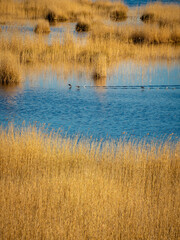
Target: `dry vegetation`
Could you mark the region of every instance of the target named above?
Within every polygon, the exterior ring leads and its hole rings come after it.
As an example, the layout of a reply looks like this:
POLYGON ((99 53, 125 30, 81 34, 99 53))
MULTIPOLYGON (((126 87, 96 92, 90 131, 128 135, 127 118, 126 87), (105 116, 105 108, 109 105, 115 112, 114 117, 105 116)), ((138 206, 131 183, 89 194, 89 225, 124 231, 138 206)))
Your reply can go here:
POLYGON ((170 60, 180 60, 180 47, 174 43, 179 42, 179 36, 177 31, 173 31, 168 28, 160 31, 157 26, 152 27, 148 26, 138 27, 135 29, 131 27, 124 27, 120 28, 103 26, 101 24, 101 31, 98 30, 99 26, 95 25, 85 40, 81 38, 76 38, 70 33, 64 35, 62 40, 55 38, 53 39, 51 44, 48 44, 42 36, 37 37, 27 36, 23 37, 17 34, 7 38, 3 34, 0 38, 0 52, 10 51, 14 55, 20 60, 21 64, 34 63, 34 64, 41 63, 51 63, 55 64, 62 63, 75 65, 84 65, 88 66, 96 72, 106 72, 105 67, 108 67, 113 64, 125 59, 144 60, 159 60, 163 59, 170 60))
POLYGON ((48 21, 42 20, 41 21, 40 20, 36 26, 35 25, 34 32, 40 34, 45 34, 43 33, 47 34, 50 33, 50 26, 48 21))
POLYGON ((80 22, 77 22, 76 27, 76 31, 79 32, 86 32, 90 31, 90 25, 87 23, 80 21, 82 22, 78 21, 80 22))
POLYGON ((0 60, 0 84, 4 85, 15 84, 16 84, 22 81, 21 70, 20 65, 18 61, 15 56, 10 53, 6 52, 6 53, 1 55, 0 60))
POLYGON ((88 140, 64 139, 56 134, 47 135, 34 127, 19 130, 9 126, 9 130, 0 129, 0 152, 1 194, 0 202, 1 208, 1 239, 104 239, 125 239, 129 240, 140 239, 150 239, 159 240, 178 239, 178 220, 180 186, 179 185, 179 161, 180 157, 179 150, 179 144, 174 144, 167 142, 159 146, 153 143, 149 144, 126 142, 120 142, 116 144, 112 142, 100 143, 102 142, 92 142, 88 140))
POLYGON ((94 2, 90 0, 53 0, 50 4, 49 0, 22 0, 18 1, 12 0, 7 1, 5 0, 0 0, 0 9, 1 19, 9 17, 12 18, 22 18, 31 19, 46 18, 51 22, 76 21, 81 20, 81 18, 92 19, 99 17, 105 17, 110 18, 110 17, 114 11, 119 12, 119 16, 121 15, 118 20, 123 20, 127 15, 127 7, 122 3, 107 1, 108 0, 94 2))
MULTIPOLYGON (((124 4, 118 2, 102 1, 93 2, 88 0, 59 1, 54 0, 49 7, 49 1, 35 1, 31 0, 23 1, 9 1, 1 0, 0 7, 1 18, 5 17, 13 18, 36 19, 42 18, 46 19, 51 23, 63 21, 73 21, 77 22, 75 29, 78 32, 88 32, 84 41, 68 33, 61 37, 64 39, 61 41, 57 38, 52 39, 52 44, 48 44, 42 37, 38 37, 26 36, 23 38, 15 34, 10 38, 1 37, 0 46, 0 52, 9 51, 17 57, 21 63, 62 63, 87 65, 94 70, 94 74, 95 78, 104 77, 106 70, 105 68, 112 64, 125 59, 152 60, 159 60, 163 59, 170 60, 180 60, 180 49, 179 45, 180 41, 179 13, 180 9, 179 5, 150 4, 146 8, 144 13, 153 14, 154 21, 162 21, 174 24, 156 24, 139 26, 117 25, 112 21, 118 21, 126 18, 128 9, 124 4), (107 19, 109 19, 108 25, 104 24, 107 19), (169 18, 173 11, 173 18, 169 18), (102 58, 102 62, 98 61, 102 58)), ((42 20, 35 28, 35 32, 49 32, 49 26, 46 20, 42 20)))
POLYGON ((165 4, 158 2, 156 3, 151 3, 147 5, 146 6, 143 14, 141 17, 141 18, 144 22, 157 23, 160 25, 158 26, 165 26, 170 25, 171 27, 174 25, 178 25, 180 28, 180 6, 177 4, 165 4))

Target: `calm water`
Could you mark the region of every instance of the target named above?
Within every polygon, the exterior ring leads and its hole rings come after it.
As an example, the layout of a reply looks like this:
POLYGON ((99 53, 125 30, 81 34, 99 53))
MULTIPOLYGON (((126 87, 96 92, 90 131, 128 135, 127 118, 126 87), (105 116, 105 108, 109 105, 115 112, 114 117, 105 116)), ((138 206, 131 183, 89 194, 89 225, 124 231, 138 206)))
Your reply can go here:
POLYGON ((63 134, 67 134, 71 136, 75 134, 81 134, 99 139, 111 138, 115 139, 123 137, 131 138, 152 140, 153 138, 160 139, 165 138, 171 134, 179 139, 180 137, 180 72, 178 63, 169 67, 165 64, 154 64, 140 65, 130 62, 125 62, 116 68, 113 73, 109 74, 108 78, 98 82, 94 82, 90 76, 86 76, 83 72, 76 74, 73 72, 69 75, 57 74, 51 70, 47 72, 35 73, 27 73, 25 78, 26 80, 22 86, 6 89, 0 88, 0 124, 6 127, 9 122, 14 122, 15 125, 21 125, 24 120, 26 124, 30 123, 39 125, 45 123, 49 130, 54 129, 56 130, 61 129, 63 134), (68 89, 68 83, 72 83, 72 88, 68 89), (76 89, 76 85, 80 85, 80 90, 76 89))
MULTIPOLYGON (((146 0, 124 0, 124 3, 128 5, 129 6, 137 6, 144 5, 151 2, 157 2, 157 0, 150 0, 152 1, 146 0)), ((161 2, 166 3, 179 3, 179 0, 161 0, 161 2)), ((113 0, 115 1, 117 0, 113 0)))

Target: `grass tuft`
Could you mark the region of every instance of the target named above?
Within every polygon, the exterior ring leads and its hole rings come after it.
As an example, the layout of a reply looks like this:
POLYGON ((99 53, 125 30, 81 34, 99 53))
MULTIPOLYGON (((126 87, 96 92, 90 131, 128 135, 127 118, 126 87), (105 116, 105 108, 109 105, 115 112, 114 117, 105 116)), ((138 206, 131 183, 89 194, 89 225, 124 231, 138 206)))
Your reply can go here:
POLYGON ((46 16, 45 15, 45 19, 49 21, 50 23, 56 21, 56 13, 52 10, 48 10, 48 12, 46 16))
POLYGON ((3 55, 0 60, 0 84, 3 85, 16 84, 22 81, 21 73, 20 66, 16 58, 16 57, 9 53, 7 55, 7 53, 3 55))
POLYGON ((86 32, 90 31, 90 24, 88 23, 84 23, 86 22, 79 21, 76 25, 76 31, 79 32, 86 32))
POLYGON ((154 14, 148 13, 144 14, 139 18, 144 22, 153 22, 154 16, 154 14))
POLYGON ((39 21, 34 30, 35 33, 40 34, 49 34, 50 32, 50 26, 48 21, 43 20, 39 20, 39 21))
POLYGON ((134 44, 143 44, 145 42, 146 38, 146 36, 144 32, 142 31, 135 31, 137 32, 133 32, 131 36, 130 37, 130 38, 134 44))
POLYGON ((114 10, 116 11, 112 11, 110 14, 110 16, 111 20, 116 21, 122 21, 126 19, 127 17, 127 13, 125 11, 119 10, 114 10))

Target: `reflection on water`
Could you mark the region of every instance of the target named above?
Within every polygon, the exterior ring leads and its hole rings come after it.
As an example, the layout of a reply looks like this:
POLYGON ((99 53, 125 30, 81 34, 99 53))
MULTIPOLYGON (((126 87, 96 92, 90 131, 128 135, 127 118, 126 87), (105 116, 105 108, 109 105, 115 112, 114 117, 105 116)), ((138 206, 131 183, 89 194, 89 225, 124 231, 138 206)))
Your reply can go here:
POLYGON ((22 92, 23 88, 23 84, 21 83, 19 83, 17 84, 1 85, 0 84, 0 88, 1 94, 4 94, 4 96, 9 97, 11 97, 9 98, 13 97, 22 92))
POLYGON ((64 76, 63 72, 63 66, 58 72, 51 68, 46 71, 42 69, 39 72, 31 70, 26 70, 27 76, 23 88, 18 86, 11 89, 0 88, 0 124, 7 126, 8 122, 13 122, 17 125, 21 125, 23 121, 33 124, 35 122, 48 125, 50 130, 53 129, 57 130, 60 128, 64 134, 72 135, 77 134, 82 134, 86 136, 91 136, 98 139, 110 137, 114 139, 122 137, 141 139, 145 138, 151 140, 155 137, 159 139, 172 133, 180 139, 180 81, 179 74, 180 72, 178 63, 167 67, 167 64, 150 64, 144 65, 131 62, 123 62, 112 72, 107 74, 107 78, 93 80, 92 75, 82 71, 78 72, 69 69, 69 76, 66 67, 64 76), (73 85, 70 90, 68 84, 73 85), (76 85, 80 86, 78 91, 76 85))
POLYGON ((95 78, 93 79, 94 81, 94 85, 98 87, 101 86, 106 86, 106 77, 101 77, 103 78, 97 78, 99 79, 95 78))
MULTIPOLYGON (((75 31, 75 27, 76 23, 62 23, 54 26, 50 26, 50 30, 51 30, 49 34, 43 34, 41 37, 49 44, 53 44, 51 43, 55 41, 62 42, 64 38, 67 33, 72 33, 74 40, 79 39, 81 39, 85 41, 85 37, 89 34, 85 32, 80 34, 79 34, 75 31)), ((41 36, 38 34, 34 33, 34 29, 36 25, 37 22, 32 24, 28 22, 27 24, 21 25, 15 24, 17 23, 6 25, 1 25, 0 23, 0 27, 2 31, 1 33, 1 37, 11 38, 15 36, 15 35, 22 38, 32 38, 38 38, 41 36)))

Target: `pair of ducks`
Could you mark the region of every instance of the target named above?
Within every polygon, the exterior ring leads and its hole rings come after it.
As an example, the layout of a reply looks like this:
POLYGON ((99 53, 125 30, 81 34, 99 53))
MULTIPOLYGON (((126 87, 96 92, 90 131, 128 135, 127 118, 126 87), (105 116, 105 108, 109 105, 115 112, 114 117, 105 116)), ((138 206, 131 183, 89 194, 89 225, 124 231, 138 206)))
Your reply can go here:
MULTIPOLYGON (((72 87, 72 85, 70 84, 68 84, 70 90, 72 87)), ((79 91, 80 87, 78 84, 76 87, 79 91)))

